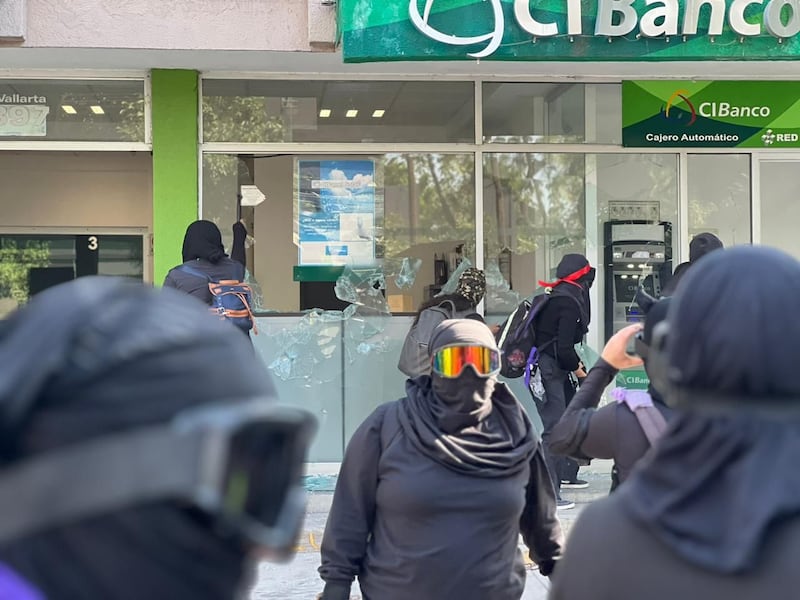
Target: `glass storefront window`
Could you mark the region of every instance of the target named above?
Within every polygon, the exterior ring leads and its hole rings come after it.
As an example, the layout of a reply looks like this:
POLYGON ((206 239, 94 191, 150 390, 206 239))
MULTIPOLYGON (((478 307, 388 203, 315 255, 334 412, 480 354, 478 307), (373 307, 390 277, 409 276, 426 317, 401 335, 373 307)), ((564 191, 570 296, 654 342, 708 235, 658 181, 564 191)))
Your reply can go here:
POLYGON ((379 404, 402 395, 405 377, 397 368, 398 354, 413 317, 406 315, 389 318, 390 314, 412 313, 453 275, 459 261, 475 262, 475 158, 469 153, 393 153, 369 155, 291 155, 271 156, 204 154, 203 217, 219 223, 229 249, 231 224, 241 215, 250 233, 246 264, 262 296, 258 326, 262 333, 254 338, 255 348, 273 375, 281 400, 313 410, 321 425, 311 452, 312 461, 341 461, 342 447, 357 426, 379 404), (337 276, 317 281, 295 281, 295 267, 308 260, 302 269, 353 267, 340 279, 356 283, 357 294, 346 301, 336 294, 348 291, 336 283, 337 276), (359 276, 382 271, 385 286, 360 285, 359 276), (353 248, 367 245, 375 250, 371 260, 351 260, 353 248), (314 252, 317 244, 336 252, 314 252), (362 191, 364 198, 351 198, 362 191))
POLYGON ((721 239, 726 247, 738 244, 746 244, 751 242, 751 206, 750 156, 745 154, 689 154, 688 159, 688 201, 689 239, 702 232, 711 232, 721 239))
POLYGON ((26 302, 34 295, 50 287, 82 276, 97 275, 121 276, 142 279, 144 274, 143 253, 143 239, 142 235, 64 234, 10 234, 0 233, 0 318, 26 302))
POLYGON ((588 341, 595 350, 627 319, 635 317, 624 309, 632 303, 628 287, 634 291, 643 280, 652 292, 665 284, 672 271, 672 256, 677 256, 678 174, 677 155, 668 154, 487 153, 484 157, 484 241, 487 282, 486 312, 490 322, 501 321, 522 298, 532 295, 538 288, 537 281, 553 281, 558 262, 566 253, 583 253, 597 269, 597 279, 592 291, 593 319, 588 341), (630 245, 615 259, 615 245, 630 245), (614 312, 617 307, 623 312, 621 317, 614 312))
POLYGON ((621 144, 621 103, 620 86, 616 84, 511 83, 500 83, 486 82, 482 84, 483 116, 483 140, 488 143, 592 143, 621 144))
POLYGON ((144 82, 140 80, 46 80, 26 79, 18 80, 0 79, 0 140, 100 141, 117 142, 145 142, 145 121, 144 82))
POLYGON ((240 142, 244 143, 303 142, 474 143, 474 84, 466 82, 388 81, 332 81, 224 80, 204 79, 203 84, 203 137, 205 142, 240 142))
POLYGON ((800 218, 800 204, 797 200, 800 189, 800 160, 773 160, 761 159, 760 164, 761 228, 761 242, 780 249, 800 259, 800 238, 797 234, 795 225, 800 218))
POLYGON ((294 312, 312 307, 301 301, 300 286, 294 279, 294 268, 303 262, 307 265, 381 266, 385 261, 397 261, 407 257, 420 266, 411 286, 400 288, 391 277, 387 279, 386 298, 392 312, 413 312, 425 300, 440 290, 441 286, 462 258, 474 262, 475 235, 474 158, 472 154, 425 153, 333 156, 264 156, 204 154, 203 217, 218 222, 229 246, 231 225, 240 213, 253 239, 248 251, 248 267, 263 289, 263 308, 285 312, 294 312), (352 178, 370 171, 374 209, 363 208, 352 214, 339 213, 336 204, 325 198, 326 180, 338 176, 352 178), (310 181, 306 187, 302 178, 315 170, 322 183, 310 181), (354 251, 369 239, 374 236, 374 248, 354 251), (236 196, 242 195, 242 211, 237 211, 236 196), (249 198, 252 192, 261 200, 252 206, 249 198))
POLYGON ((492 153, 484 155, 484 234, 485 266, 487 273, 487 293, 485 308, 487 315, 505 316, 514 308, 521 298, 532 294, 537 287, 537 280, 548 280, 553 277, 557 265, 563 255, 572 252, 584 253, 586 241, 585 216, 585 160, 583 154, 492 153))

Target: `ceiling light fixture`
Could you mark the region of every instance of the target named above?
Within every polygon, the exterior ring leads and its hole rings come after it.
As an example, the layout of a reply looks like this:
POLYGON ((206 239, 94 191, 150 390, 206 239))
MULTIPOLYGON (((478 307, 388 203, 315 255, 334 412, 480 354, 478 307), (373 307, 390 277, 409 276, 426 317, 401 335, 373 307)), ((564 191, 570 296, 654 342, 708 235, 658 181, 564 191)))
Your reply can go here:
POLYGON ((372 116, 374 118, 381 118, 385 115, 385 110, 383 109, 377 109, 373 111, 372 116))
POLYGON ((331 109, 321 109, 319 112, 319 117, 322 118, 328 118, 330 117, 332 113, 331 109))
POLYGON ((345 116, 348 118, 355 118, 358 114, 358 110, 356 109, 349 109, 348 111, 347 109, 345 116))
POLYGON ((105 112, 102 106, 96 105, 92 105, 90 108, 92 112, 96 115, 100 115, 105 114, 105 112))
POLYGON ((77 110, 71 105, 62 105, 62 109, 66 114, 70 114, 72 115, 77 114, 77 110))

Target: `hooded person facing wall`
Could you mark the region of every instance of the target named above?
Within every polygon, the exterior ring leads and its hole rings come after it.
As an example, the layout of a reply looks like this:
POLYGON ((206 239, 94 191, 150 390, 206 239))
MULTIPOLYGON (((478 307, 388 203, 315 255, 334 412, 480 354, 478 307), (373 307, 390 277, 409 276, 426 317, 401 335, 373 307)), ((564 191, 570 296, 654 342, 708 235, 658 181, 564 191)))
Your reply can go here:
POLYGON ((214 222, 199 219, 188 226, 184 238, 182 248, 182 264, 170 270, 162 285, 179 290, 199 299, 209 305, 212 303, 212 295, 208 287, 208 280, 183 269, 188 267, 193 271, 197 271, 215 281, 228 280, 243 281, 245 277, 245 243, 247 232, 241 221, 233 225, 233 243, 232 254, 237 260, 231 258, 225 253, 220 230, 214 222))
POLYGON ((496 382, 500 356, 494 337, 486 325, 471 319, 444 320, 434 331, 430 346, 431 374, 407 380, 405 398, 379 406, 361 425, 350 440, 342 464, 321 547, 321 576, 325 583, 322 600, 348 600, 356 576, 365 597, 383 600, 441 600, 519 600, 527 578, 518 544, 520 533, 543 574, 550 574, 560 554, 562 535, 555 513, 555 497, 538 440, 522 407, 504 384, 496 382))
MULTIPOLYGON (((92 455, 92 444, 110 444, 140 433, 149 435, 172 430, 170 424, 184 415, 221 411, 229 420, 241 410, 274 411, 275 392, 267 371, 234 330, 211 317, 201 305, 172 290, 156 290, 137 282, 112 278, 88 277, 44 291, 0 326, 0 572, 0 589, 10 581, 22 582, 29 590, 9 598, 135 600, 231 600, 246 582, 248 555, 256 546, 215 515, 174 491, 157 492, 158 481, 171 481, 187 472, 171 453, 144 458, 134 453, 119 453, 129 468, 119 468, 98 478, 90 465, 103 469, 113 454, 92 455), (50 470, 65 485, 36 510, 19 504, 28 496, 41 504, 41 495, 21 484, 9 490, 8 477, 18 477, 53 460, 69 460, 69 456, 95 456, 94 462, 71 461, 73 471, 50 470), (29 531, 11 536, 8 531, 29 520, 29 531), (145 498, 133 499, 139 488, 150 489, 145 498), (63 515, 70 505, 76 507, 71 518, 63 515)), ((41 478, 21 480, 41 487, 41 478)), ((245 447, 239 457, 254 458, 245 447)), ((256 490, 260 483, 253 477, 249 487, 256 490)), ((255 435, 254 442, 271 441, 255 435)))
POLYGON ((799 358, 800 321, 795 314, 800 293, 800 262, 781 251, 764 247, 738 247, 715 252, 699 261, 676 292, 665 323, 656 328, 649 355, 650 374, 676 412, 666 433, 619 492, 588 507, 573 527, 564 558, 555 577, 550 597, 554 600, 580 600, 612 598, 735 600, 788 597, 800 584, 797 560, 800 550, 800 381, 795 374, 799 358))

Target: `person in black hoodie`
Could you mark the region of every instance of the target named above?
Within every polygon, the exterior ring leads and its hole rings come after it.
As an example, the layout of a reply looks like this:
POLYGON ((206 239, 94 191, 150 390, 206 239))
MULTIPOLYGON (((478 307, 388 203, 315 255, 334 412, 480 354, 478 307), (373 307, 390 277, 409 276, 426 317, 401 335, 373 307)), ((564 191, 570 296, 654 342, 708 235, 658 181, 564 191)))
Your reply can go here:
POLYGON ((657 300, 640 292, 636 298, 646 315, 644 329, 639 325, 630 325, 612 336, 559 421, 552 429, 550 449, 556 453, 583 459, 588 458, 613 459, 612 490, 628 478, 633 467, 650 448, 651 444, 634 411, 653 408, 659 412, 664 422, 672 417, 673 411, 666 405, 660 392, 650 383, 647 392, 617 388, 611 393, 615 401, 597 409, 604 391, 620 370, 644 364, 648 368, 647 352, 656 326, 665 319, 670 305, 670 297, 657 300), (632 336, 641 336, 636 345, 641 358, 627 353, 628 342, 632 336))
POLYGON ((545 395, 536 402, 543 426, 542 438, 546 459, 557 494, 559 508, 566 509, 574 507, 574 503, 561 498, 560 492, 563 480, 576 487, 588 485, 576 479, 578 464, 570 464, 570 459, 554 455, 550 449, 552 429, 562 416, 566 407, 566 389, 571 373, 581 381, 587 376, 574 345, 581 342, 588 331, 591 312, 589 296, 589 290, 594 281, 595 271, 582 254, 567 254, 560 261, 556 271, 557 280, 551 283, 540 281, 539 285, 549 291, 550 297, 533 323, 539 355, 538 364, 545 395))
MULTIPOLYGON (((265 365, 240 342, 240 335, 211 317, 201 305, 170 289, 160 290, 124 278, 86 277, 46 290, 2 323, 0 340, 0 476, 12 476, 20 465, 91 443, 167 425, 178 415, 205 407, 274 404, 276 393, 265 365)), ((81 517, 57 521, 0 543, 0 590, 6 590, 11 573, 37 590, 27 595, 0 595, 4 599, 29 597, 44 600, 231 600, 249 583, 249 559, 258 551, 209 513, 162 490, 163 496, 152 495, 91 513, 87 504, 81 517)), ((118 486, 129 477, 123 469, 113 481, 103 481, 76 469, 73 489, 64 489, 65 502, 80 500, 82 487, 118 486)), ((152 482, 166 473, 151 465, 152 482)), ((63 508, 60 497, 52 497, 53 507, 63 508)), ((268 485, 282 485, 265 472, 268 485)), ((7 511, 9 495, 7 488, 2 496, 7 511)), ((18 486, 19 498, 25 498, 27 490, 18 486)), ((144 488, 148 483, 131 474, 144 488)), ((138 474, 148 467, 136 464, 138 474)), ((51 514, 43 504, 44 517, 51 514)))
POLYGON ((232 259, 225 253, 220 230, 212 221, 198 220, 189 225, 185 234, 182 250, 183 264, 170 270, 165 279, 163 286, 177 289, 199 299, 208 305, 212 305, 212 295, 208 287, 209 281, 179 268, 185 265, 210 277, 215 281, 226 280, 245 281, 245 242, 247 231, 243 223, 239 221, 233 225, 232 259))
POLYGON ((800 553, 800 379, 796 376, 800 322, 796 315, 800 286, 800 261, 773 248, 744 246, 714 252, 691 269, 675 294, 665 322, 656 327, 648 358, 650 373, 675 413, 665 434, 617 492, 588 506, 575 523, 551 588, 550 600, 601 600, 646 598, 650 600, 741 600, 792 597, 800 584, 797 557, 800 553))
POLYGON ((470 319, 445 320, 435 330, 431 341, 432 373, 406 381, 406 398, 379 406, 361 425, 350 439, 341 468, 321 546, 321 576, 325 583, 322 600, 348 600, 354 578, 358 577, 365 600, 488 600, 519 600, 527 577, 518 543, 520 533, 541 573, 549 576, 561 551, 563 537, 556 514, 555 497, 537 437, 523 409, 505 385, 496 381, 500 356, 493 336, 486 324, 470 319), (455 353, 464 361, 456 362, 455 353))
POLYGON ((662 292, 662 296, 670 296, 674 294, 678 284, 692 266, 697 263, 700 259, 712 252, 724 248, 723 242, 718 237, 711 233, 705 232, 693 237, 690 243, 690 252, 689 261, 682 263, 676 267, 674 273, 662 292))

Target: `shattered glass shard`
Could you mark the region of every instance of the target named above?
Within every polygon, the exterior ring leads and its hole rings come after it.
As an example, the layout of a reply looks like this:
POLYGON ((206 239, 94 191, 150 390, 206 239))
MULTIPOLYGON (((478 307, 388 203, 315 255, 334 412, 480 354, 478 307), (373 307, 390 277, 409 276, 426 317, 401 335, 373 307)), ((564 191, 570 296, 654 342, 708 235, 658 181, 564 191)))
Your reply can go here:
POLYGON ((511 290, 509 283, 502 274, 496 261, 488 261, 485 266, 486 286, 486 302, 487 306, 491 307, 492 312, 509 313, 518 306, 522 299, 519 293, 511 290))
POLYGON ((468 259, 464 258, 459 264, 445 284, 442 287, 441 292, 436 296, 441 296, 454 293, 461 275, 466 269, 472 267, 472 263, 468 259))
POLYGON ((379 268, 354 269, 348 266, 337 280, 334 288, 336 295, 340 300, 368 308, 383 314, 390 314, 390 310, 383 292, 386 286, 383 270, 379 268))
POLYGON ((344 323, 345 345, 346 357, 351 365, 355 360, 355 354, 368 354, 372 352, 387 352, 387 341, 384 332, 388 321, 387 314, 379 313, 359 305, 350 315, 349 319, 344 323))
POLYGON ((423 263, 422 259, 416 258, 404 257, 401 262, 399 268, 391 271, 391 276, 394 276, 394 280, 397 287, 401 289, 412 287, 420 270, 423 263))

